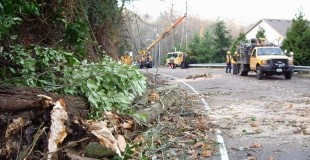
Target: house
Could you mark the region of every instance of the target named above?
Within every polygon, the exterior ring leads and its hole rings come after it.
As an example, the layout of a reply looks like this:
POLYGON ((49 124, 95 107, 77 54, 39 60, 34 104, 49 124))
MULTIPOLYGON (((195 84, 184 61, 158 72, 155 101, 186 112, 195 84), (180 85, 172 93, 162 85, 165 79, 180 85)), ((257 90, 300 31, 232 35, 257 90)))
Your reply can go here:
POLYGON ((245 33, 248 40, 253 39, 253 38, 256 39, 256 36, 257 32, 261 26, 265 31, 266 39, 265 43, 271 43, 275 45, 280 45, 281 47, 282 42, 286 37, 286 33, 291 25, 292 25, 292 20, 278 19, 271 19, 263 18, 248 28, 245 33))

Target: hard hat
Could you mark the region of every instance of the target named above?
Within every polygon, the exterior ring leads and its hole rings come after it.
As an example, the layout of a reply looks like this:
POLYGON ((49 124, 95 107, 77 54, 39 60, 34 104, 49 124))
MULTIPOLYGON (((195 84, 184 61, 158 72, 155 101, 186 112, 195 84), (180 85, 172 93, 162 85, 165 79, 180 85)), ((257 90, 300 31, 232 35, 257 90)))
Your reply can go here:
POLYGON ((230 54, 230 51, 227 51, 227 54, 230 54))

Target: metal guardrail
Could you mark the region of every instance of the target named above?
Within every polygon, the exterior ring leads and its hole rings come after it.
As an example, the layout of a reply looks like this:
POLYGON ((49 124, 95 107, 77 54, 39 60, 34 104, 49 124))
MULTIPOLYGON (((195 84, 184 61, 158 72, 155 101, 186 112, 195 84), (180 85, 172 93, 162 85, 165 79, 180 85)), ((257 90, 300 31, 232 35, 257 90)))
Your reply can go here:
POLYGON ((226 67, 226 63, 205 63, 203 64, 189 64, 189 67, 226 67))
POLYGON ((294 71, 305 71, 310 72, 310 66, 294 66, 294 71))
MULTIPOLYGON (((202 64, 189 64, 189 67, 210 67, 214 68, 221 67, 226 67, 226 63, 206 63, 202 64)), ((294 66, 294 71, 303 71, 310 72, 310 66, 294 66)))

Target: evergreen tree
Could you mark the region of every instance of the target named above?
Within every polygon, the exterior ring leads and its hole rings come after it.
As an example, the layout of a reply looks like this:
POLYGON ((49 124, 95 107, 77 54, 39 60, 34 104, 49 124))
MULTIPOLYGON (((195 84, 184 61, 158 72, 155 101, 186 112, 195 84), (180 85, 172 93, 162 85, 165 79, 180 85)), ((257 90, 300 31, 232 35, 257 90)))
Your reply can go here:
POLYGON ((233 54, 236 50, 237 48, 237 47, 240 43, 241 42, 247 41, 246 40, 246 36, 244 32, 240 32, 238 38, 232 42, 231 49, 230 49, 233 54))
POLYGON ((226 51, 228 50, 231 43, 231 37, 229 31, 227 31, 224 21, 220 20, 217 20, 214 27, 214 43, 215 45, 214 52, 211 58, 215 61, 213 62, 224 62, 225 60, 226 51))
POLYGON ((205 60, 203 61, 206 62, 210 62, 211 64, 212 60, 211 62, 211 57, 214 53, 214 43, 212 35, 210 32, 211 31, 206 30, 206 33, 205 31, 204 35, 201 40, 201 45, 202 51, 203 51, 201 55, 201 59, 205 60))
POLYGON ((260 44, 261 44, 261 38, 266 38, 265 31, 265 29, 264 28, 260 26, 258 31, 257 32, 256 37, 260 44))
POLYGON ((310 65, 310 30, 309 21, 304 18, 304 14, 302 12, 298 12, 300 13, 293 19, 291 28, 290 28, 286 34, 287 38, 283 40, 283 44, 282 47, 290 52, 294 52, 294 64, 297 65, 310 65))
POLYGON ((192 39, 188 45, 189 53, 190 53, 189 62, 192 63, 197 63, 198 55, 200 54, 200 50, 201 44, 200 46, 201 41, 200 43, 200 38, 198 34, 194 34, 193 38, 192 39))

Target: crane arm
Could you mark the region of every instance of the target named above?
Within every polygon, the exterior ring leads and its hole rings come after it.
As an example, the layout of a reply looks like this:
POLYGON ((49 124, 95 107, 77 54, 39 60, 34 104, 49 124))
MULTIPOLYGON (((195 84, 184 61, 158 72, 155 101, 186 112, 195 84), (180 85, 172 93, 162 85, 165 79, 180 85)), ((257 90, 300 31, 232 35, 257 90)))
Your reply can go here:
POLYGON ((166 36, 170 34, 171 30, 175 28, 186 16, 185 14, 184 16, 178 19, 172 26, 167 29, 166 30, 163 34, 162 34, 153 42, 152 43, 148 48, 147 46, 146 52, 150 51, 158 42, 166 36))

